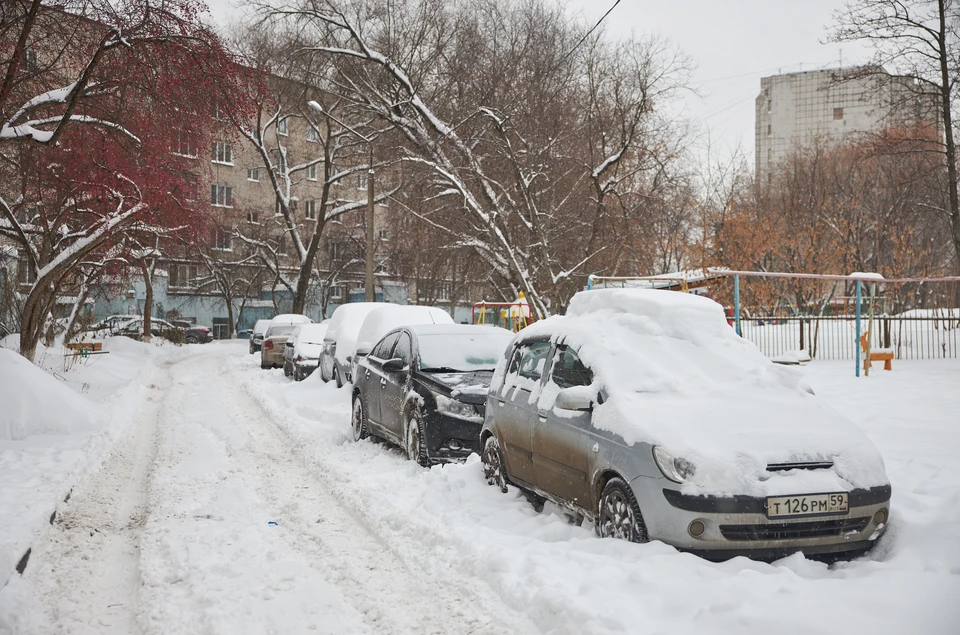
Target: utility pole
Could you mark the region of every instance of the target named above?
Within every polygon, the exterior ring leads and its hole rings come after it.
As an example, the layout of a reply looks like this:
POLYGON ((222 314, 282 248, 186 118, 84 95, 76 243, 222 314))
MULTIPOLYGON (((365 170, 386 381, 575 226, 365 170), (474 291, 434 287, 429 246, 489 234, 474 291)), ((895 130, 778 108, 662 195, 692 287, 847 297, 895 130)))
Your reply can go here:
POLYGON ((374 267, 375 235, 374 173, 373 160, 374 154, 372 140, 324 110, 320 104, 310 99, 307 106, 342 126, 367 144, 369 153, 367 179, 367 201, 365 247, 365 301, 372 302, 376 301, 375 292, 374 267))

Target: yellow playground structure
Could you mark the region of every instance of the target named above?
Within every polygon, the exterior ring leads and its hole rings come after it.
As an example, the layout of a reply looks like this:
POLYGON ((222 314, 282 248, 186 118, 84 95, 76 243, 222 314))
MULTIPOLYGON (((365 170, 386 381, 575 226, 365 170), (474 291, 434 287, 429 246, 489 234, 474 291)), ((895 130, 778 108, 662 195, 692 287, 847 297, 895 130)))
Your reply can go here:
POLYGON ((514 302, 488 302, 482 301, 472 305, 472 324, 499 326, 517 332, 533 322, 534 320, 530 307, 522 291, 514 302))

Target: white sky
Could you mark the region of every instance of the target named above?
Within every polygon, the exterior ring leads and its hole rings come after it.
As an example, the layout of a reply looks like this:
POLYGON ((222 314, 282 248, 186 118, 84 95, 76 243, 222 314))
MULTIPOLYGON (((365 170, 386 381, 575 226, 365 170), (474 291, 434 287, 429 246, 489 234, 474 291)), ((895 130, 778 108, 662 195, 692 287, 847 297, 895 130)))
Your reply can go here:
MULTIPOLYGON (((759 78, 777 73, 839 66, 842 51, 843 65, 848 66, 868 60, 871 53, 859 45, 820 44, 827 38, 833 12, 843 7, 845 0, 622 0, 603 23, 608 33, 614 36, 657 34, 667 38, 689 56, 695 68, 691 85, 699 94, 686 97, 687 116, 702 128, 700 143, 705 146, 708 140, 723 155, 740 145, 752 164, 754 148, 754 100, 759 91, 759 78)), ((616 0, 568 0, 569 8, 594 23, 616 0)), ((235 17, 243 0, 207 0, 215 20, 222 25, 235 17)))

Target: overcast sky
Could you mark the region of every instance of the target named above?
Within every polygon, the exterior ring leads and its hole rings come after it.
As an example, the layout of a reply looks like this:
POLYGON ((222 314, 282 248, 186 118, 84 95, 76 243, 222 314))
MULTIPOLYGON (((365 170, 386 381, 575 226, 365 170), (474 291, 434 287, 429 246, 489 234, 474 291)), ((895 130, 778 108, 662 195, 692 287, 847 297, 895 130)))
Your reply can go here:
MULTIPOLYGON (((844 0, 622 0, 603 23, 608 33, 617 36, 652 33, 666 37, 690 57, 695 67, 691 85, 700 95, 686 97, 686 113, 703 128, 701 144, 709 138, 714 146, 730 150, 741 144, 752 164, 754 135, 754 100, 759 92, 760 77, 779 73, 840 66, 841 52, 844 67, 866 61, 870 52, 858 45, 821 44, 828 36, 833 12, 844 7, 844 0)), ((616 0, 569 0, 569 8, 594 24, 616 0)), ((207 0, 216 21, 222 25, 236 15, 237 0, 207 0)))

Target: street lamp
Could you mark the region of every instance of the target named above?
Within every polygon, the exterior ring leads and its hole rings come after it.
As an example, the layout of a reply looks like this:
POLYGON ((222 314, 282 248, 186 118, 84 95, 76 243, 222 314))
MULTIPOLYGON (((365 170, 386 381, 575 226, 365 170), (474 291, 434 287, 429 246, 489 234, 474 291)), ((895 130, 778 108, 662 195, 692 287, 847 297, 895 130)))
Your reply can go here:
POLYGON ((331 119, 358 137, 367 144, 369 153, 367 180, 367 198, 365 266, 365 301, 375 302, 374 263, 375 236, 374 231, 374 179, 373 156, 373 141, 324 110, 321 105, 313 100, 307 102, 308 106, 322 115, 331 119))

